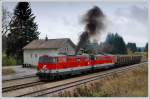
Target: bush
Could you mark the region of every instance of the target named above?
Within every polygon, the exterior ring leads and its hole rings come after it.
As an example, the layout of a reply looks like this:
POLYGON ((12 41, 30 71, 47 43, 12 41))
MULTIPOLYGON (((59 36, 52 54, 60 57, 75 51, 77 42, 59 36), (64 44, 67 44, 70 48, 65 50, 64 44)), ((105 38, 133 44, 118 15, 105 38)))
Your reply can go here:
POLYGON ((18 65, 22 65, 23 63, 22 59, 16 59, 16 64, 18 65))
POLYGON ((2 65, 5 66, 16 65, 16 60, 12 57, 2 56, 2 65))

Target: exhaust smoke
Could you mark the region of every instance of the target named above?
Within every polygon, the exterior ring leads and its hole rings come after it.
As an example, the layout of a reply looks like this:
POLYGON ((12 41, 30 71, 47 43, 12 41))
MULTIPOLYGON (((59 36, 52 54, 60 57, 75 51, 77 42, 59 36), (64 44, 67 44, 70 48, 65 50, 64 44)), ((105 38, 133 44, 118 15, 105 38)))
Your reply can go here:
POLYGON ((76 50, 75 54, 77 54, 77 53, 80 49, 81 48, 84 46, 91 37, 97 35, 97 34, 101 34, 101 31, 105 29, 105 25, 104 20, 105 22, 105 16, 101 9, 99 7, 95 6, 87 12, 84 16, 82 20, 82 21, 85 25, 85 29, 84 31, 80 36, 78 44, 76 50))

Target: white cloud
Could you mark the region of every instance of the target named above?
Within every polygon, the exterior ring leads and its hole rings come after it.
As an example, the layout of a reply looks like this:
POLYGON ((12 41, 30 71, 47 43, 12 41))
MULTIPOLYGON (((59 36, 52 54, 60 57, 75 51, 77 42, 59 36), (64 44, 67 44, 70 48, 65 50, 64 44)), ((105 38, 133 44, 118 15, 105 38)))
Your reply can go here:
POLYGON ((147 41, 148 43, 148 29, 147 20, 148 22, 147 17, 148 17, 147 12, 148 14, 146 7, 141 8, 137 6, 133 5, 135 6, 130 6, 126 8, 121 8, 114 10, 114 13, 108 14, 108 15, 110 22, 109 27, 107 31, 110 32, 116 33, 116 32, 123 37, 126 43, 129 42, 133 42, 137 43, 137 46, 144 46, 147 41))
POLYGON ((138 22, 142 23, 142 24, 147 26, 148 21, 147 23, 148 17, 148 6, 144 6, 140 7, 142 6, 133 5, 131 6, 129 6, 129 7, 125 9, 120 9, 122 8, 117 9, 115 13, 117 16, 121 16, 125 17, 130 18, 133 20, 136 20, 138 22))

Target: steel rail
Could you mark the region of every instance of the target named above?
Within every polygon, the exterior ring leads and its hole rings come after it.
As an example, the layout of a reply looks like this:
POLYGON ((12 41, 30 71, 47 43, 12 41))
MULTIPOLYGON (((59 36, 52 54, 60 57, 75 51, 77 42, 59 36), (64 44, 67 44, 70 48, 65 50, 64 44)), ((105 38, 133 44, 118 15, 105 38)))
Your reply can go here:
POLYGON ((3 84, 4 83, 8 81, 18 80, 23 79, 34 77, 38 77, 35 75, 25 75, 27 76, 23 76, 12 79, 2 80, 3 84))
POLYGON ((9 87, 11 87, 23 84, 35 82, 39 81, 39 78, 37 77, 29 77, 31 78, 18 79, 4 82, 2 82, 2 89, 9 87))
POLYGON ((37 85, 44 84, 46 82, 42 82, 38 81, 40 82, 34 81, 36 82, 27 83, 13 86, 2 88, 2 91, 3 93, 6 92, 19 89, 28 87, 37 85))

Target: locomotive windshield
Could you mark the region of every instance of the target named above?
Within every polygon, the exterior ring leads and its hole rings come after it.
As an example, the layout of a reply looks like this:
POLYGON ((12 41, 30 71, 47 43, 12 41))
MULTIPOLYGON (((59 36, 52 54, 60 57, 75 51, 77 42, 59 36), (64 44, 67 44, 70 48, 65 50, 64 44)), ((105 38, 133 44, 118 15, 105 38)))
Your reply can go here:
POLYGON ((39 58, 39 63, 56 63, 57 62, 57 58, 53 57, 45 56, 43 56, 39 58))

